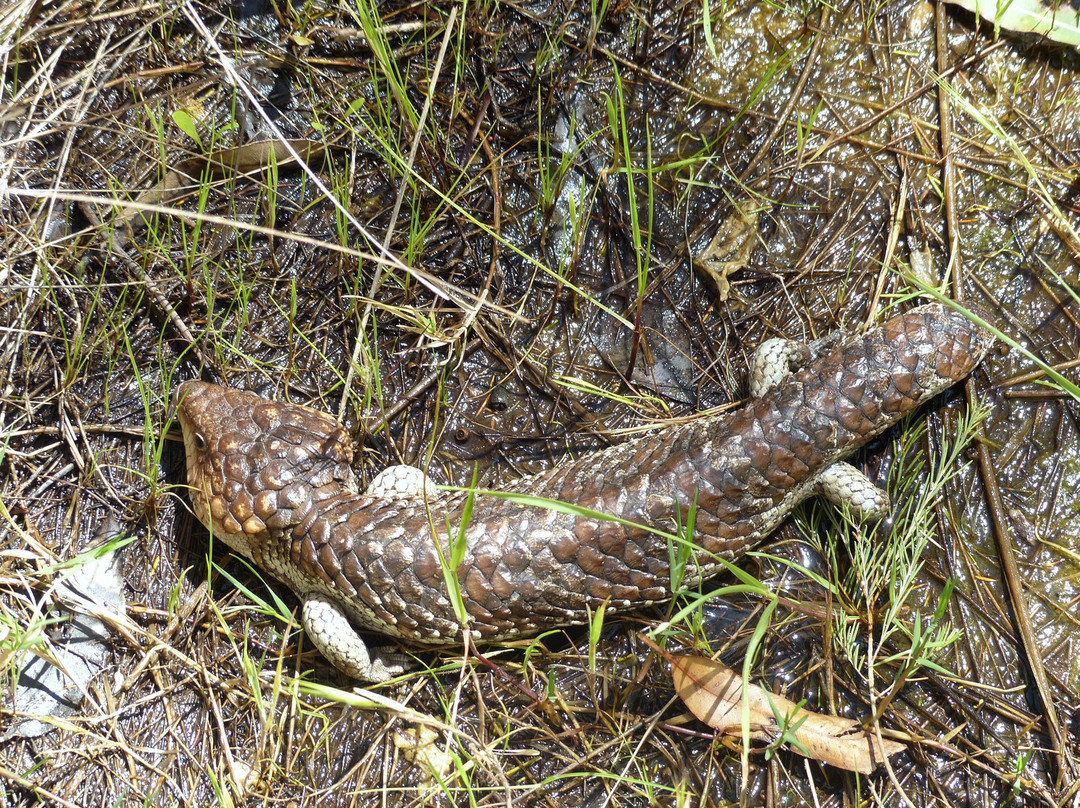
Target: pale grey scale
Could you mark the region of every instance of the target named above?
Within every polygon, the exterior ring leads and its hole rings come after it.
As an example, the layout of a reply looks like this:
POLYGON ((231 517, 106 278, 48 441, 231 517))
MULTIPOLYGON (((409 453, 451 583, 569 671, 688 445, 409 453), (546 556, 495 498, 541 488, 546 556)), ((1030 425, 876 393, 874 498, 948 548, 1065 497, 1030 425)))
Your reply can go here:
POLYGON ((412 498, 416 499, 422 498, 428 489, 433 493, 437 490, 435 486, 423 471, 415 467, 406 465, 394 465, 386 468, 375 477, 369 484, 365 492, 367 496, 379 498, 391 498, 401 500, 412 498))

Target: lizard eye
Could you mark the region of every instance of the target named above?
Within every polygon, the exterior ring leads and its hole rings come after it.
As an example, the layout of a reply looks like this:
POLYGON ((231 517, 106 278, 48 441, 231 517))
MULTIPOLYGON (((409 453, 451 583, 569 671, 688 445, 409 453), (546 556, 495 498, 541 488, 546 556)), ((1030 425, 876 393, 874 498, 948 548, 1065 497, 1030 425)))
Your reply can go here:
POLYGON ((193 437, 196 449, 201 452, 207 448, 207 443, 206 439, 202 433, 195 432, 193 437))

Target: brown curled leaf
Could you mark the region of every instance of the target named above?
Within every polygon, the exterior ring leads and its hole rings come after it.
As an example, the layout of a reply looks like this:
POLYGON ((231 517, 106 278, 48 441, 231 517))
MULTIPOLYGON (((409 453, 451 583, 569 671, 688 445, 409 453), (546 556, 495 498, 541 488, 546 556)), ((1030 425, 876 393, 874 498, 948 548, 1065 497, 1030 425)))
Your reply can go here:
MULTIPOLYGON (((247 173, 264 171, 273 165, 284 167, 296 163, 285 142, 274 140, 252 141, 237 147, 219 149, 207 155, 198 155, 176 163, 157 186, 142 192, 126 209, 120 220, 135 230, 141 229, 142 222, 140 205, 163 205, 196 190, 206 168, 215 177, 229 177, 247 173)), ((325 143, 299 139, 287 141, 294 151, 307 164, 322 158, 327 147, 325 143)))
POLYGON ((757 229, 761 204, 755 197, 738 203, 733 211, 721 224, 709 245, 694 257, 694 267, 703 273, 714 284, 720 302, 727 301, 730 290, 729 276, 746 267, 749 263, 752 252, 759 242, 757 229))
MULTIPOLYGON (((792 701, 751 684, 747 689, 750 713, 750 736, 753 740, 771 742, 781 736, 785 727, 796 742, 789 745, 793 750, 811 758, 846 770, 869 774, 886 758, 905 748, 903 744, 889 740, 879 741, 876 736, 861 729, 857 721, 815 713, 800 708, 792 701)), ((739 674, 716 661, 701 656, 668 656, 672 666, 672 677, 677 693, 695 716, 724 734, 741 736, 741 704, 743 684, 739 674)))

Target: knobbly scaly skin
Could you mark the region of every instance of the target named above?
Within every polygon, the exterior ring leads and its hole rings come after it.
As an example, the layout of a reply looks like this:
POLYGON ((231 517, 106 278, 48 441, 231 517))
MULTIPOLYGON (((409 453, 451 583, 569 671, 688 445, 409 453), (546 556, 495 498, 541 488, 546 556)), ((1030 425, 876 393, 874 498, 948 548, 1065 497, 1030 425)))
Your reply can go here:
MULTIPOLYGON (((719 571, 716 557, 730 560, 766 538, 801 500, 821 490, 824 469, 846 457, 922 403, 967 376, 994 343, 990 335, 947 307, 930 303, 844 341, 739 410, 660 430, 513 483, 506 490, 571 503, 630 522, 674 532, 696 495, 695 556, 686 567, 689 586, 719 571)), ((179 417, 185 436, 191 497, 198 518, 231 546, 291 586, 300 596, 338 605, 357 626, 427 644, 460 642, 462 628, 451 606, 435 542, 448 554, 447 524, 456 536, 467 494, 426 490, 426 495, 376 496, 358 494, 350 467, 352 453, 348 435, 330 415, 302 406, 272 402, 248 393, 190 381, 178 389, 179 417)), ((456 573, 475 640, 495 640, 579 622, 607 600, 609 609, 623 610, 670 598, 669 540, 641 528, 476 494, 467 530, 467 553, 456 573)))

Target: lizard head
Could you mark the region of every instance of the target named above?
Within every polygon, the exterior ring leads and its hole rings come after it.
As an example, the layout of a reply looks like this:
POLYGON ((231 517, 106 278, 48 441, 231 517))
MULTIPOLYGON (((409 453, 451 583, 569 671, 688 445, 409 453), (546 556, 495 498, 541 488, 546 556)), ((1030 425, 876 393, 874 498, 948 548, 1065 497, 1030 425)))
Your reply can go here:
POLYGON ((271 401, 246 392, 194 380, 182 384, 176 391, 177 415, 184 436, 190 497, 197 519, 235 550, 252 558, 269 530, 282 531, 301 522, 319 502, 343 490, 356 491, 351 469, 352 451, 348 433, 329 415, 305 406, 271 401))

